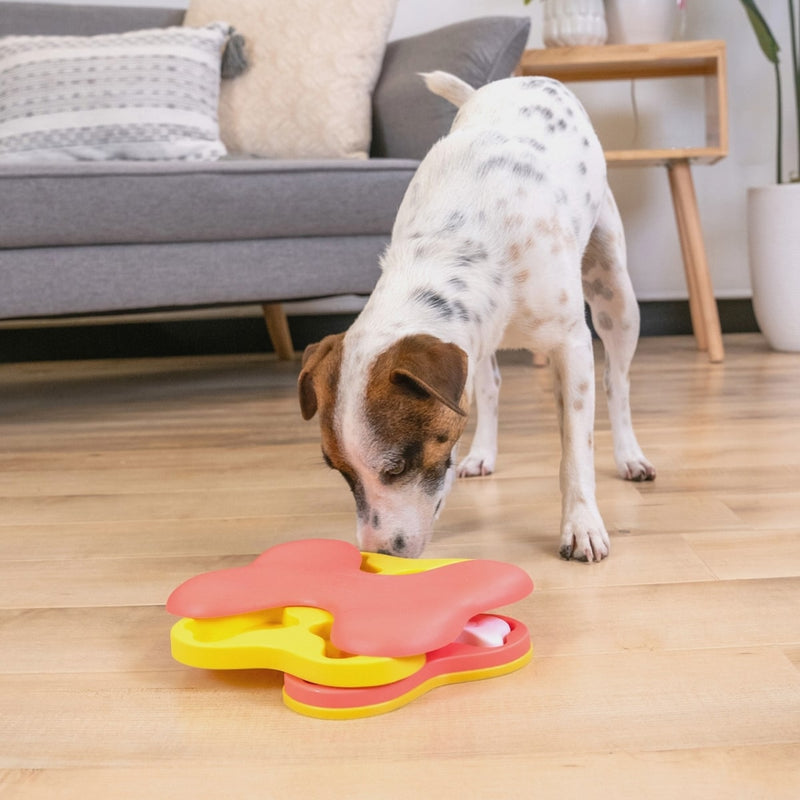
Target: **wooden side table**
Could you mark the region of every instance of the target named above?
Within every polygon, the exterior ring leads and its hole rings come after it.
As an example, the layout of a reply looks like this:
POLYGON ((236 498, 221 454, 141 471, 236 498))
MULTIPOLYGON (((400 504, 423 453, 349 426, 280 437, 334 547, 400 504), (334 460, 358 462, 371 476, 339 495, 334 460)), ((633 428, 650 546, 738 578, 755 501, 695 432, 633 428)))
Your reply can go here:
POLYGON ((723 361, 724 353, 718 311, 711 282, 691 169, 692 164, 713 164, 728 154, 728 122, 726 80, 725 42, 713 40, 676 42, 652 44, 554 48, 527 50, 520 61, 518 74, 548 76, 565 82, 602 81, 699 76, 705 79, 705 143, 695 147, 618 150, 605 151, 608 166, 663 166, 667 168, 685 270, 693 330, 699 350, 707 351, 710 362, 723 361))

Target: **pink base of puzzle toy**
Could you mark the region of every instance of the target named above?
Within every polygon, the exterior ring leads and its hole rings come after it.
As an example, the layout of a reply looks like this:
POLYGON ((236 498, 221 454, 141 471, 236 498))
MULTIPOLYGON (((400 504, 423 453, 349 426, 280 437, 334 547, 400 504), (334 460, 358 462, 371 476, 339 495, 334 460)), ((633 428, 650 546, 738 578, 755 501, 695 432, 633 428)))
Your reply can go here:
POLYGON ((288 673, 284 677, 283 700, 288 707, 304 715, 324 719, 346 719, 372 716, 400 708, 428 691, 443 685, 495 677, 517 670, 529 662, 532 656, 532 648, 527 628, 520 622, 509 617, 481 615, 480 619, 500 619, 507 623, 510 630, 501 646, 491 647, 487 645, 456 642, 427 654, 425 665, 411 676, 387 685, 353 688, 339 688, 310 683, 288 673))

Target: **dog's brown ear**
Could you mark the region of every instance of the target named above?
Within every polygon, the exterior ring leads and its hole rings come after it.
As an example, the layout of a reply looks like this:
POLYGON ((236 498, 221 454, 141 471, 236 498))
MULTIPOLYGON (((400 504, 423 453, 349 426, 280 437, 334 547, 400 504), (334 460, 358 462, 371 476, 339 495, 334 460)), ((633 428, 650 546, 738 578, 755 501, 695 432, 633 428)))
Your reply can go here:
POLYGON ((311 420, 318 410, 318 392, 320 387, 316 384, 335 350, 341 358, 341 344, 345 334, 338 334, 326 337, 320 342, 310 345, 305 349, 302 360, 302 367, 298 380, 298 392, 301 411, 304 420, 311 420))
POLYGON ((467 381, 468 359, 467 354, 456 345, 426 334, 419 334, 403 338, 397 345, 396 361, 391 373, 392 383, 406 383, 424 394, 431 396, 462 416, 466 416, 466 411, 461 407, 460 402, 467 381))

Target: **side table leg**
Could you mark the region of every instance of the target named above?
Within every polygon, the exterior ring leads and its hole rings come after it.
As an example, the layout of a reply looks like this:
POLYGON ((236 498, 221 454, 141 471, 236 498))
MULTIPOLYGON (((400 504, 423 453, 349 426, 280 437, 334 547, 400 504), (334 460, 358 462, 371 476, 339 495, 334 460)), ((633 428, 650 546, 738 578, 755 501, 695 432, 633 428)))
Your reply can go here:
POLYGON ((699 349, 707 350, 710 362, 721 362, 725 357, 718 311, 709 272, 698 208, 690 166, 686 159, 669 163, 667 168, 686 274, 692 323, 699 349))

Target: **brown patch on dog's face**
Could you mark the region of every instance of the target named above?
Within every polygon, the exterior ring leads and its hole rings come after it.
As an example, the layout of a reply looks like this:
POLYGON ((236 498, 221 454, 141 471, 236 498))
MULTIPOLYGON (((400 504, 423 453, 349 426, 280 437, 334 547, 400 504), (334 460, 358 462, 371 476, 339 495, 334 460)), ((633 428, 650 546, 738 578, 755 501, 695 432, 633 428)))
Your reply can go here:
POLYGON ((403 338, 378 357, 372 366, 367 386, 365 406, 367 421, 378 449, 386 455, 379 471, 379 478, 384 485, 416 482, 425 494, 434 495, 439 491, 451 464, 450 455, 465 426, 466 412, 461 405, 467 371, 466 355, 454 345, 444 343, 430 336, 419 335, 403 338))
POLYGON ((425 335, 414 335, 398 341, 378 357, 371 365, 358 418, 342 424, 347 433, 345 445, 351 463, 358 465, 358 479, 364 494, 365 512, 359 517, 358 540, 362 549, 410 557, 420 556, 431 535, 433 524, 455 476, 451 458, 466 421, 466 412, 462 405, 467 372, 467 356, 456 346, 425 335))

